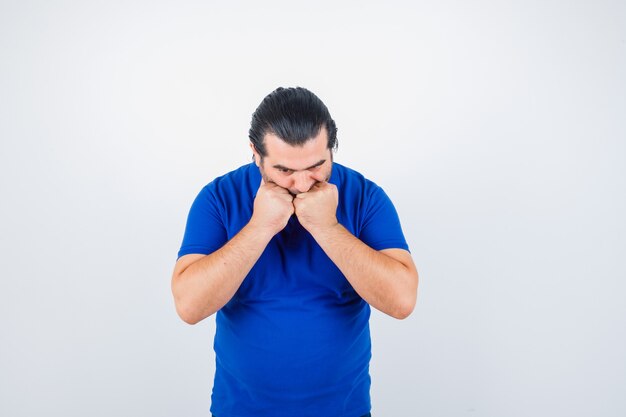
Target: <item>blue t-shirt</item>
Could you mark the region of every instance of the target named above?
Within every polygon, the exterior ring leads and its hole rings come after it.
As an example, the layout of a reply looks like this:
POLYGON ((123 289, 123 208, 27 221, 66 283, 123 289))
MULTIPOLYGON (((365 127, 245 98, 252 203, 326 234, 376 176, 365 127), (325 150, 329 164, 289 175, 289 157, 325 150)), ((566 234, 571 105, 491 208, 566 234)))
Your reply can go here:
MULTIPOLYGON (((369 327, 370 307, 357 293, 313 238, 299 223, 296 216, 292 216, 285 228, 274 236, 231 300, 216 315, 216 331, 214 342, 216 369, 212 398, 211 412, 218 417, 358 417, 370 412, 370 385, 369 366, 371 347, 369 327)), ((253 212, 253 203, 262 178, 257 166, 250 163, 214 180, 201 190, 191 208, 179 257, 188 254, 209 254, 221 247, 247 224, 253 212)), ((329 182, 337 186, 339 197, 336 219, 349 231, 373 249, 401 248, 408 250, 394 206, 381 188, 357 172, 334 162, 329 182)))

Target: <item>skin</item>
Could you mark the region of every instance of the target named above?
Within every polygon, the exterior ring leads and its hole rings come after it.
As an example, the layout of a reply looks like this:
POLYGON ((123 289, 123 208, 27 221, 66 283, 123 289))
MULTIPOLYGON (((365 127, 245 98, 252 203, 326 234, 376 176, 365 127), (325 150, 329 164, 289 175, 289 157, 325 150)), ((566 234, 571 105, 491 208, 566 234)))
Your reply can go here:
POLYGON ((328 149, 326 129, 321 129, 320 133, 301 146, 291 146, 273 134, 266 134, 264 141, 267 155, 262 158, 251 143, 255 161, 261 172, 262 180, 254 202, 252 217, 246 226, 220 249, 208 255, 192 254, 182 256, 176 263, 172 278, 172 290, 178 314, 186 323, 195 324, 219 310, 231 299, 273 236, 285 227, 291 215, 295 213, 300 223, 314 238, 323 250, 341 271, 358 294, 373 307, 395 318, 403 319, 409 316, 415 307, 418 284, 418 274, 410 253, 402 249, 374 250, 355 237, 337 221, 338 190, 335 185, 328 183, 332 168, 332 152, 328 149))

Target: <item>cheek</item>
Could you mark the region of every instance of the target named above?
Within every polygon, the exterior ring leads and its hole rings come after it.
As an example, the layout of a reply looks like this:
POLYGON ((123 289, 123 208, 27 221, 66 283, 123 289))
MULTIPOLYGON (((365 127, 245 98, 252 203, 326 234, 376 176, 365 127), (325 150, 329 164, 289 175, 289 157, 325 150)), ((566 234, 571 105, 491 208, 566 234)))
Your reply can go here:
POLYGON ((288 188, 291 181, 280 172, 272 172, 270 169, 270 172, 263 170, 262 174, 265 182, 270 182, 275 184, 283 188, 288 188))
POLYGON ((273 178, 273 182, 277 185, 283 188, 287 189, 292 187, 292 181, 290 177, 284 176, 280 174, 278 175, 277 175, 273 178))
POLYGON ((319 170, 321 171, 315 173, 314 177, 316 181, 321 182, 327 181, 329 178, 331 173, 330 169, 325 169, 327 170, 319 170))

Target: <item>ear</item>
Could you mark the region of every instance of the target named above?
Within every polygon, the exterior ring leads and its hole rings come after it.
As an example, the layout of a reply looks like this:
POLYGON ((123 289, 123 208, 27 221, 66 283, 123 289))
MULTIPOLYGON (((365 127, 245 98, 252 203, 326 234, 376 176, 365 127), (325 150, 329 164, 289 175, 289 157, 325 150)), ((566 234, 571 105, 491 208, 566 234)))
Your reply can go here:
POLYGON ((260 167, 260 155, 251 141, 249 144, 252 151, 254 160, 257 167, 260 167))

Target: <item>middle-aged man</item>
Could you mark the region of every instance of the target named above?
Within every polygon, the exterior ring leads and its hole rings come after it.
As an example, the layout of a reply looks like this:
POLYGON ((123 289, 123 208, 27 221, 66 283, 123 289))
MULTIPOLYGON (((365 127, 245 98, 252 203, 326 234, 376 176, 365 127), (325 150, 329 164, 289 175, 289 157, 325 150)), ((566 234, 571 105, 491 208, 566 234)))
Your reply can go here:
POLYGON ((326 107, 318 97, 304 88, 278 88, 264 99, 253 115, 249 136, 254 161, 215 179, 201 190, 191 207, 182 244, 172 277, 172 289, 178 314, 187 323, 194 324, 217 312, 215 341, 216 367, 210 412, 217 417, 368 417, 371 409, 369 364, 371 351, 369 326, 370 306, 398 319, 406 318, 415 307, 419 276, 408 249, 395 208, 383 190, 357 172, 332 161, 337 144, 337 128, 326 107))

